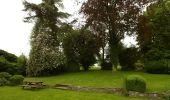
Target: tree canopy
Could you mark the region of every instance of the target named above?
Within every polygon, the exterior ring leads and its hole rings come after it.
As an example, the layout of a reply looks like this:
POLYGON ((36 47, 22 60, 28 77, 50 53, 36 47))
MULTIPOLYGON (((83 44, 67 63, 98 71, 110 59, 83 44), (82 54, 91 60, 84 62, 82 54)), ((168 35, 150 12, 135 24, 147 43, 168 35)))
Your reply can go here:
POLYGON ((130 35, 135 33, 137 25, 138 19, 138 18, 142 13, 142 11, 147 4, 152 2, 155 0, 89 0, 86 2, 84 2, 83 6, 82 4, 81 12, 84 13, 86 20, 87 26, 89 26, 91 27, 99 33, 97 28, 96 27, 100 26, 104 27, 99 29, 99 30, 104 28, 104 32, 109 34, 108 35, 109 46, 110 48, 111 60, 116 68, 119 62, 118 56, 120 49, 119 51, 119 46, 120 40, 124 38, 125 34, 126 34, 130 35))
POLYGON ((59 11, 59 7, 62 5, 62 1, 60 0, 42 0, 42 3, 38 4, 28 3, 30 2, 24 1, 23 3, 25 7, 24 11, 28 12, 28 17, 25 17, 25 22, 31 22, 31 21, 35 22, 34 28, 33 28, 31 36, 31 47, 29 62, 29 66, 27 69, 28 74, 32 76, 36 76, 49 74, 51 70, 56 68, 64 63, 64 57, 63 53, 60 49, 60 44, 59 37, 60 33, 59 31, 59 27, 62 23, 61 19, 66 18, 70 15, 69 14, 62 12, 59 11))

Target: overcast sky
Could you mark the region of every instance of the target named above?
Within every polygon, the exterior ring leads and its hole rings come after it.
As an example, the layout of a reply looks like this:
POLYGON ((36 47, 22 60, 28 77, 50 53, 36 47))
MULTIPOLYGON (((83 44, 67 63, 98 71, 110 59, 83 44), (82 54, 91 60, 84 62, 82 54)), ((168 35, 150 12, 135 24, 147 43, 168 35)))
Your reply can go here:
MULTIPOLYGON (((21 10, 25 7, 23 7, 22 0, 2 0, 0 4, 0 49, 2 49, 9 52, 17 55, 18 56, 22 54, 23 53, 28 56, 30 50, 30 46, 29 42, 31 30, 32 30, 33 24, 24 23, 23 20, 24 16, 26 16, 26 13, 21 10)), ((66 11, 71 14, 76 14, 75 11, 78 10, 79 7, 72 2, 75 0, 64 0, 64 4, 65 10, 66 11)), ((27 0, 27 1, 35 3, 39 3, 42 1, 40 0, 27 0)), ((131 38, 127 38, 126 41, 133 43, 134 43, 133 39, 131 38)))

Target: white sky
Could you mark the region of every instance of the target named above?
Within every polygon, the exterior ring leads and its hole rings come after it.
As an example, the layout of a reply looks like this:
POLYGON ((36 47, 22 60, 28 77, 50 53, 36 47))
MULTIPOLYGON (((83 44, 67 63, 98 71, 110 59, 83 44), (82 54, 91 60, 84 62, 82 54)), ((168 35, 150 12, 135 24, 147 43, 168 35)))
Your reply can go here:
MULTIPOLYGON (((30 50, 30 46, 29 41, 30 35, 33 25, 33 24, 24 23, 23 20, 23 19, 26 15, 26 13, 22 11, 24 7, 23 8, 22 0, 2 0, 0 4, 0 49, 2 49, 9 52, 17 55, 18 56, 22 54, 23 53, 28 56, 30 50)), ((64 0, 65 11, 66 11, 71 14, 76 14, 75 12, 75 8, 76 10, 80 7, 78 7, 72 2, 75 0, 64 0)), ((42 1, 40 0, 27 0, 28 2, 39 3, 42 1)), ((124 41, 128 41, 134 43, 134 40, 130 38, 124 41)))

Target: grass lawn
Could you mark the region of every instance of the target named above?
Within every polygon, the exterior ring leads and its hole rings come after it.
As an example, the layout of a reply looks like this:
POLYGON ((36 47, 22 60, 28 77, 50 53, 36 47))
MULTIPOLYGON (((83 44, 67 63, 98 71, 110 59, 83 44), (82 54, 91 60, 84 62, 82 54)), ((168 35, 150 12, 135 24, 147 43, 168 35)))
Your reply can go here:
MULTIPOLYGON (((46 84, 52 85, 59 84, 69 84, 82 86, 93 87, 122 87, 123 78, 128 75, 134 74, 138 74, 141 75, 146 78, 148 87, 148 91, 162 91, 170 89, 170 75, 156 75, 139 72, 120 72, 104 71, 94 70, 96 71, 81 72, 73 73, 69 73, 55 76, 47 77, 30 78, 26 78, 25 80, 30 81, 42 81, 46 84)), ((100 93, 90 92, 83 92, 67 91, 51 89, 45 89, 34 91, 28 90, 24 90, 20 87, 0 87, 0 100, 58 100, 107 100, 149 100, 145 98, 132 98, 111 94, 100 93)))
POLYGON ((0 100, 147 100, 149 99, 139 98, 134 98, 126 97, 110 94, 99 93, 79 92, 70 91, 66 91, 51 89, 46 89, 34 91, 28 90, 22 90, 21 87, 0 87, 0 100))
POLYGON ((26 78, 26 80, 31 81, 43 81, 44 83, 52 85, 57 84, 69 84, 82 86, 95 87, 122 87, 123 83, 123 78, 128 75, 135 74, 137 74, 143 76, 147 81, 147 91, 151 92, 152 91, 163 91, 170 90, 170 75, 166 75, 150 74, 139 72, 122 72, 104 71, 97 70, 95 71, 82 72, 74 73, 69 73, 61 75, 48 77, 30 78, 26 78))

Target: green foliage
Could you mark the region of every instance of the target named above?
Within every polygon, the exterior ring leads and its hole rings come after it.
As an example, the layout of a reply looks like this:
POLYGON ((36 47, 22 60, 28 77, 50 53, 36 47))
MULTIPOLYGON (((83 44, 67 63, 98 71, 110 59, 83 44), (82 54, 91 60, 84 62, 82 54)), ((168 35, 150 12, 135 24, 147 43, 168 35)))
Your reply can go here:
POLYGON ((159 74, 165 74, 169 73, 170 67, 170 60, 164 60, 166 59, 162 60, 148 61, 146 62, 144 67, 146 71, 146 72, 150 73, 159 74))
POLYGON ((141 26, 140 25, 141 30, 139 32, 138 39, 141 51, 145 51, 141 53, 143 53, 143 61, 145 65, 145 70, 150 73, 160 73, 164 74, 168 73, 169 69, 168 67, 169 67, 168 63, 170 59, 170 41, 169 43, 170 37, 170 13, 169 15, 170 9, 170 4, 169 0, 160 0, 156 2, 147 7, 147 10, 142 17, 143 17, 139 22, 141 26), (145 43, 146 42, 148 43, 145 43))
POLYGON ((0 50, 0 57, 4 57, 7 61, 12 62, 17 62, 17 56, 16 56, 13 54, 7 52, 3 50, 0 50))
POLYGON ((101 69, 104 70, 112 70, 113 68, 113 66, 111 62, 105 62, 107 61, 101 63, 101 69))
POLYGON ((0 86, 4 86, 8 84, 10 82, 8 80, 4 78, 0 78, 0 86))
POLYGON ((88 26, 94 30, 97 34, 99 40, 102 36, 102 38, 106 38, 104 37, 107 36, 108 40, 107 39, 110 51, 111 61, 115 68, 119 65, 119 53, 120 49, 119 48, 119 44, 124 37, 126 35, 130 35, 134 34, 136 30, 137 20, 140 14, 144 8, 147 4, 152 2, 155 0, 125 0, 127 1, 121 0, 97 0, 88 0, 82 5, 81 10, 81 12, 83 12, 86 19, 87 25, 88 26), (102 35, 105 34, 107 35, 102 35))
POLYGON ((12 75, 6 72, 0 72, 0 78, 2 78, 9 79, 12 75))
POLYGON ((96 39, 94 35, 89 31, 87 30, 83 30, 83 34, 80 30, 75 30, 70 33, 66 34, 66 35, 63 42, 63 45, 65 56, 66 54, 67 62, 71 64, 68 64, 68 65, 72 64, 77 66, 79 66, 79 64, 83 66, 84 70, 88 70, 90 65, 94 64, 96 60, 95 55, 96 53, 97 55, 98 50, 99 50, 96 44, 96 39))
POLYGON ((18 64, 16 63, 7 61, 4 57, 0 57, 0 72, 7 72, 11 74, 15 74, 18 73, 18 64))
POLYGON ((139 27, 138 32, 138 36, 137 40, 139 41, 140 48, 143 49, 141 50, 146 49, 143 51, 150 50, 148 49, 153 47, 153 46, 160 49, 166 49, 166 50, 170 48, 170 42, 169 44, 170 36, 170 18, 169 20, 170 16, 169 12, 170 10, 170 2, 169 4, 168 0, 160 0, 156 2, 147 7, 147 11, 145 12, 143 16, 140 17, 138 27, 139 27), (147 46, 150 45, 151 47, 147 46))
POLYGON ((28 64, 27 70, 27 74, 30 76, 35 76, 50 75, 52 71, 54 74, 54 72, 56 72, 56 74, 61 71, 53 71, 54 70, 59 70, 64 68, 59 68, 65 64, 65 57, 62 50, 61 49, 61 45, 60 37, 58 37, 62 34, 59 31, 59 27, 62 23, 61 19, 64 18, 66 18, 70 15, 59 11, 58 5, 61 5, 63 1, 59 0, 43 0, 42 3, 38 4, 28 3, 30 2, 24 1, 23 3, 25 7, 24 11, 27 11, 28 13, 28 17, 25 17, 25 22, 29 22, 34 21, 35 23, 34 27, 32 31, 31 38, 31 49, 28 64))
POLYGON ((146 72, 150 73, 161 74, 165 74, 169 73, 170 61, 170 57, 169 52, 170 54, 169 50, 152 47, 145 55, 144 58, 144 68, 146 72))
POLYGON ((170 13, 169 15, 170 9, 170 2, 167 0, 163 0, 159 2, 151 5, 152 6, 148 7, 146 16, 149 18, 150 22, 149 24, 150 24, 154 35, 153 38, 153 43, 156 47, 165 49, 169 49, 170 47, 170 42, 169 44, 170 36, 170 13))
POLYGON ((16 56, 7 52, 2 50, 0 50, 0 54, 2 53, 2 55, 0 55, 0 68, 0 72, 7 72, 11 74, 20 74, 25 75, 25 72, 26 68, 25 70, 27 60, 25 56, 23 55, 22 55, 19 57, 16 56), (3 53, 1 52, 3 51, 3 53))
POLYGON ((6 72, 1 72, 0 75, 0 86, 9 85, 17 85, 22 84, 22 83, 24 79, 25 78, 21 75, 13 75, 13 76, 10 74, 6 72))
POLYGON ((9 81, 10 79, 10 84, 13 85, 19 85, 23 83, 24 77, 21 75, 15 75, 11 77, 10 77, 9 81))
POLYGON ((0 72, 0 86, 9 85, 10 81, 9 83, 9 80, 12 75, 8 74, 10 73, 4 72, 0 72))
MULTIPOLYGON (((154 3, 149 6, 146 11, 144 16, 147 20, 147 22, 146 23, 151 30, 150 32, 151 32, 150 40, 150 44, 148 47, 148 44, 145 44, 145 48, 147 45, 147 51, 146 49, 143 55, 143 59, 145 64, 145 70, 150 73, 168 73, 169 69, 169 63, 168 63, 170 59, 170 41, 169 43, 170 37, 170 16, 169 12, 170 10, 170 2, 167 1, 169 0, 162 0, 158 2, 156 2, 154 3)), ((145 40, 149 36, 146 37, 146 35, 144 40, 143 38, 141 41, 147 41, 145 40)))
POLYGON ((24 56, 23 54, 19 56, 17 61, 19 69, 18 67, 18 70, 19 74, 20 74, 25 76, 26 74, 27 61, 28 61, 25 55, 24 56))
POLYGON ((166 91, 165 94, 162 99, 165 100, 170 100, 170 91, 166 91))
POLYGON ((143 70, 144 68, 144 63, 142 63, 139 59, 134 65, 136 70, 139 71, 143 70))
POLYGON ((125 83, 124 82, 125 86, 125 89, 128 91, 144 92, 146 91, 146 81, 142 76, 138 75, 130 75, 126 77, 124 81, 125 83))
POLYGON ((134 64, 136 63, 140 56, 137 48, 133 47, 129 47, 131 48, 127 48, 123 50, 122 51, 119 55, 119 61, 122 68, 120 69, 123 70, 134 70, 135 68, 134 64))
POLYGON ((7 69, 7 65, 8 61, 2 56, 0 56, 0 72, 1 72, 7 69))

